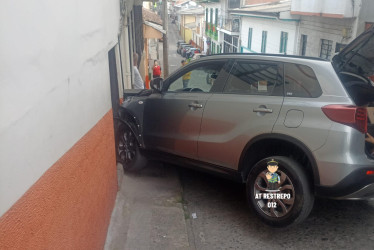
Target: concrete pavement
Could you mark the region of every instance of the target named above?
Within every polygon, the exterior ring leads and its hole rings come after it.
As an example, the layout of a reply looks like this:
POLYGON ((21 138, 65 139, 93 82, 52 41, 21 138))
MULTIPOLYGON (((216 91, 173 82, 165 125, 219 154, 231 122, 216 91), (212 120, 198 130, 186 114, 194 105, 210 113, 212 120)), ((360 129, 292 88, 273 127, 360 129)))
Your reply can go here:
MULTIPOLYGON (((142 171, 138 173, 124 173, 121 165, 117 164, 118 174, 119 191, 117 195, 115 207, 113 211, 105 245, 105 249, 109 250, 130 249, 128 250, 145 249, 194 249, 194 246, 189 245, 188 235, 192 235, 189 228, 186 227, 186 216, 182 204, 182 189, 176 168, 165 165, 153 163, 149 163, 149 165, 142 171)), ((169 75, 181 66, 180 62, 183 58, 176 53, 176 42, 180 37, 176 25, 169 23, 169 75)), ((162 42, 159 45, 160 64, 163 65, 162 59, 162 42)))
MULTIPOLYGON (((115 207, 113 211, 106 241, 105 249, 109 250, 124 249, 134 250, 139 249, 193 249, 189 244, 185 216, 182 205, 182 190, 176 169, 172 167, 165 166, 161 164, 150 163, 148 167, 139 173, 125 173, 121 181, 115 207)), ((120 163, 118 168, 121 169, 120 163)))

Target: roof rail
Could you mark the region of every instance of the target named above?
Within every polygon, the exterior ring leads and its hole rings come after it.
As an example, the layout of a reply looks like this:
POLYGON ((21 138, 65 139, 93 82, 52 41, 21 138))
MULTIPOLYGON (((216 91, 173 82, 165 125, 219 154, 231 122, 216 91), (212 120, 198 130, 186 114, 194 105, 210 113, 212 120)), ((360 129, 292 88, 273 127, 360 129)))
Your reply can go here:
POLYGON ((229 55, 246 56, 259 56, 257 55, 266 56, 270 56, 283 57, 294 58, 309 59, 323 61, 328 61, 328 60, 317 57, 303 56, 291 55, 277 54, 259 53, 220 53, 218 54, 205 55, 208 56, 212 56, 229 55))

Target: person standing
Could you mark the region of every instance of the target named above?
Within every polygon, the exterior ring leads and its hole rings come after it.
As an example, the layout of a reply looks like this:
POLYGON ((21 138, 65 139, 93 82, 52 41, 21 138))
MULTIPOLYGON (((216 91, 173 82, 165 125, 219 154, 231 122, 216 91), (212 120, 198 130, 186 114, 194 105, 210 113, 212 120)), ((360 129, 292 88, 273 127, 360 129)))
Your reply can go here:
POLYGON ((156 78, 160 77, 161 75, 161 67, 159 65, 157 60, 154 60, 154 65, 152 69, 153 71, 153 79, 156 78))
POLYGON ((134 83, 133 85, 134 89, 144 89, 144 83, 139 72, 138 67, 137 69, 138 59, 138 55, 135 51, 133 54, 133 69, 134 79, 134 83))

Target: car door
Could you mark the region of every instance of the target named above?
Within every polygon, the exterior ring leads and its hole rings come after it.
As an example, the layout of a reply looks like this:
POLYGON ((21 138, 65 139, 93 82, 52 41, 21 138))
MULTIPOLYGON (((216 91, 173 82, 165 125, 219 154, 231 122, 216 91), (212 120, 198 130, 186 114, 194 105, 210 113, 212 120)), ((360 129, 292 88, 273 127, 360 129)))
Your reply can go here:
POLYGON ((209 99, 206 104, 202 120, 200 135, 198 141, 198 159, 210 163, 232 169, 237 169, 242 151, 248 142, 254 137, 258 135, 271 132, 279 114, 283 101, 283 74, 282 65, 265 61, 237 60, 231 71, 224 88, 221 93, 214 93, 209 99))
POLYGON ((148 149, 156 150, 194 159, 197 159, 197 141, 200 130, 201 120, 206 101, 211 95, 211 90, 214 88, 213 81, 223 81, 224 74, 220 74, 226 61, 215 61, 207 63, 206 62, 192 63, 185 67, 178 73, 166 80, 161 94, 152 94, 145 103, 144 124, 144 136, 145 144, 148 149))

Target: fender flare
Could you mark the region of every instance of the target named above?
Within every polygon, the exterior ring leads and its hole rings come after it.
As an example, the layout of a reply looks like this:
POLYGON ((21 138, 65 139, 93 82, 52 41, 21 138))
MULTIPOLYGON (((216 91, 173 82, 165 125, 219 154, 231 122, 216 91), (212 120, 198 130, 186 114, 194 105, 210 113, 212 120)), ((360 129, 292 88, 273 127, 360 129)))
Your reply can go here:
MULTIPOLYGON (((308 159, 311 164, 311 166, 313 174, 314 184, 317 185, 320 183, 319 172, 317 164, 311 150, 302 142, 290 136, 284 134, 274 133, 268 133, 270 134, 265 134, 259 135, 251 139, 246 145, 243 150, 239 160, 240 171, 242 171, 243 172, 247 170, 243 167, 244 166, 243 162, 246 154, 249 148, 254 144, 262 140, 273 139, 279 140, 281 141, 285 141, 294 145, 300 149, 306 155, 308 159)), ((248 173, 250 172, 249 170, 248 173)))
POLYGON ((118 123, 118 127, 122 124, 127 126, 133 133, 134 134, 136 139, 138 143, 140 148, 144 148, 143 138, 142 135, 141 135, 137 125, 132 122, 129 122, 121 118, 115 117, 114 120, 116 120, 118 123))

